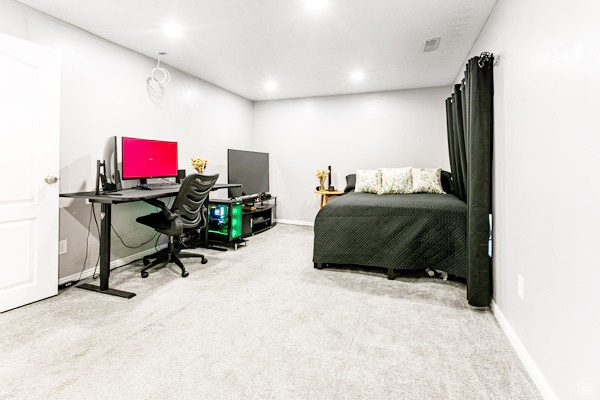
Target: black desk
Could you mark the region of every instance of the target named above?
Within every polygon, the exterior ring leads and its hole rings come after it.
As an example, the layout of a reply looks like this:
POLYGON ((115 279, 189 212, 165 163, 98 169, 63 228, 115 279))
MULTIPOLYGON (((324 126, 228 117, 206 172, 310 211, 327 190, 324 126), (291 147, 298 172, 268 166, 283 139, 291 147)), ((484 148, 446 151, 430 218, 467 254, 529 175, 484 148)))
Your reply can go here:
MULTIPOLYGON (((174 185, 171 187, 163 189, 144 190, 135 188, 122 190, 114 193, 96 195, 95 192, 81 192, 60 194, 60 197, 80 199, 87 199, 92 203, 101 203, 100 251, 100 285, 98 286, 86 283, 81 284, 76 287, 125 298, 131 298, 135 296, 135 293, 109 288, 110 266, 111 226, 111 210, 113 204, 117 204, 140 201, 165 197, 171 197, 176 196, 179 191, 180 185, 174 185)), ((212 190, 241 187, 243 185, 237 184, 215 184, 212 190)))

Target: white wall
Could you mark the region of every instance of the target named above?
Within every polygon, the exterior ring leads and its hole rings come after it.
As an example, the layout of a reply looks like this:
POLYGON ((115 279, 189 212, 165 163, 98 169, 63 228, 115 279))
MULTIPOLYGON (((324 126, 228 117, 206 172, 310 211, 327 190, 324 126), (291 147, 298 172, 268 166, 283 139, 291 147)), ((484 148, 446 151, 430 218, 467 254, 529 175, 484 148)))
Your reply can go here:
POLYGON ((318 198, 314 191, 319 181, 314 175, 317 169, 324 169, 332 165, 332 184, 338 189, 344 190, 346 174, 354 173, 356 169, 372 169, 380 167, 442 167, 449 170, 445 109, 444 101, 451 93, 451 87, 436 88, 338 96, 259 102, 255 103, 253 138, 253 144, 256 150, 269 152, 271 161, 270 176, 271 192, 278 196, 278 219, 312 223, 318 210, 318 198))
POLYGON ((562 399, 578 398, 578 382, 587 377, 595 382, 593 398, 600 398, 600 255, 598 248, 600 217, 600 192, 598 181, 600 138, 598 131, 600 72, 600 5, 597 1, 521 0, 499 0, 472 51, 472 56, 486 50, 500 56, 500 61, 494 72, 495 85, 494 248, 494 300, 540 372, 542 388, 548 397, 555 395, 562 399), (517 277, 520 273, 525 278, 524 301, 517 296, 517 277))
MULTIPOLYGON (((209 160, 207 173, 219 172, 222 176, 219 181, 226 182, 226 148, 231 147, 250 147, 253 105, 250 101, 169 67, 173 79, 162 98, 151 97, 147 91, 146 80, 156 61, 107 41, 11 0, 0 0, 0 32, 26 39, 58 50, 62 55, 61 98, 60 193, 94 189, 95 163, 101 156, 105 138, 114 135, 179 141, 179 166, 191 172, 190 158, 203 157, 209 160)), ((90 207, 85 202, 62 199, 60 214, 60 238, 68 240, 68 253, 60 257, 60 278, 80 272, 84 262, 87 226, 90 207)), ((153 231, 136 223, 135 218, 151 210, 142 203, 133 203, 113 207, 113 225, 128 244, 139 244, 153 236, 153 231)), ((138 250, 126 249, 113 235, 112 258, 119 259, 151 247, 153 243, 138 250)), ((90 257, 86 265, 94 265, 98 251, 95 232, 90 242, 90 257)))

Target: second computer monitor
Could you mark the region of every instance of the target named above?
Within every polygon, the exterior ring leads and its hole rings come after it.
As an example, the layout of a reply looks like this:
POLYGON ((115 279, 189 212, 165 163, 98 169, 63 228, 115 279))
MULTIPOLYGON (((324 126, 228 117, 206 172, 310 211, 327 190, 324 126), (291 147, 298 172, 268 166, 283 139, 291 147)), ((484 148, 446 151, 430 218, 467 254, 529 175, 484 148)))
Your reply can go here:
POLYGON ((178 151, 177 142, 155 140, 126 137, 122 137, 122 179, 140 179, 143 183, 150 178, 177 177, 178 173, 178 151))

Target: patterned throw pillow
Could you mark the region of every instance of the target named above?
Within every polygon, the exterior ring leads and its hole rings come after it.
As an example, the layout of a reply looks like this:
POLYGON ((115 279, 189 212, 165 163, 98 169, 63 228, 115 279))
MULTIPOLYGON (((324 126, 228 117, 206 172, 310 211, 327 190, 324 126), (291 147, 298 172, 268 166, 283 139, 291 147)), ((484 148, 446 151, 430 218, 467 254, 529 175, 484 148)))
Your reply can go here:
POLYGON ((381 174, 381 186, 377 194, 381 195, 384 194, 396 194, 411 193, 413 192, 412 183, 412 167, 408 167, 404 168, 380 168, 381 174))
POLYGON ((441 168, 428 169, 422 168, 412 168, 413 192, 416 193, 436 193, 445 194, 442 188, 441 181, 441 168))
POLYGON ((381 175, 379 170, 360 170, 356 169, 356 181, 355 192, 357 193, 361 192, 368 193, 376 193, 380 190, 381 184, 381 175))

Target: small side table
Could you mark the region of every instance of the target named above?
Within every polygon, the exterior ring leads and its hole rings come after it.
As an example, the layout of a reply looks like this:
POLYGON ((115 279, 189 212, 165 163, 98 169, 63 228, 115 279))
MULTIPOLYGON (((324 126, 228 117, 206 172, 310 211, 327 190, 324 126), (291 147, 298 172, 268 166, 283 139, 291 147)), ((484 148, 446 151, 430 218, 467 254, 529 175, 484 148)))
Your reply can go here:
POLYGON ((335 197, 343 195, 344 193, 343 191, 339 191, 319 190, 315 190, 315 193, 320 195, 320 208, 321 208, 327 204, 330 198, 335 198, 335 197))

